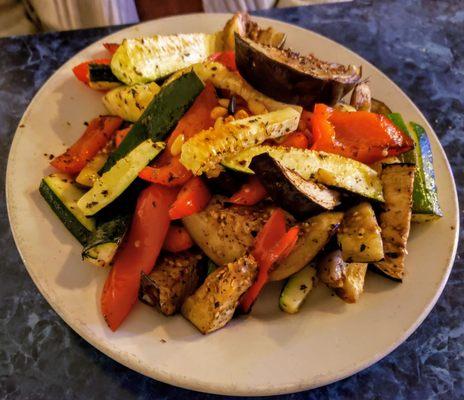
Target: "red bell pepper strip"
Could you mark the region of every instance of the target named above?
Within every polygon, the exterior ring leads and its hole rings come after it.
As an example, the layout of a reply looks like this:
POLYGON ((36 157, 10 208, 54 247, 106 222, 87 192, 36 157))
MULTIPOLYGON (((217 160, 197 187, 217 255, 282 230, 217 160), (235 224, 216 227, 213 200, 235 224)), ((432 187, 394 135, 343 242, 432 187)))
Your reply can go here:
POLYGON ((170 222, 168 211, 171 204, 175 199, 177 190, 156 185, 152 185, 142 191, 138 199, 131 226, 126 239, 116 255, 114 264, 104 286, 101 298, 101 308, 103 316, 110 329, 114 331, 118 328, 130 312, 137 300, 141 273, 149 274, 154 266, 166 237, 170 222))
POLYGON ((242 297, 240 301, 241 310, 246 313, 250 311, 252 306, 263 288, 267 282, 269 274, 274 264, 288 256, 294 247, 298 239, 299 228, 297 226, 293 227, 286 232, 285 221, 285 215, 281 209, 276 209, 257 236, 252 254, 255 258, 258 264, 258 275, 256 280, 253 284, 242 297))
POLYGON ((103 45, 108 51, 111 55, 113 55, 119 47, 121 45, 117 43, 103 43, 103 45))
POLYGON ((316 104, 311 122, 314 142, 311 148, 341 155, 369 164, 383 159, 390 156, 395 156, 412 149, 414 145, 412 140, 399 129, 385 116, 365 111, 351 112, 345 112, 333 109, 323 104, 316 104))
POLYGON ((103 64, 107 65, 111 63, 111 59, 94 59, 96 60, 92 60, 84 62, 74 67, 72 70, 77 79, 86 84, 87 86, 89 83, 89 64, 103 64))
POLYGON ((211 199, 211 195, 207 187, 200 177, 195 176, 188 181, 181 189, 175 201, 169 211, 169 215, 172 220, 179 219, 199 212, 205 208, 211 199))
POLYGON ((172 157, 167 164, 160 167, 155 167, 147 166, 139 173, 139 177, 144 180, 164 185, 164 186, 173 187, 180 186, 189 181, 192 177, 192 173, 187 169, 181 163, 178 157, 172 157))
POLYGON ((238 205, 243 205, 250 206, 256 204, 262 200, 267 197, 267 191, 255 175, 254 175, 249 178, 248 182, 243 185, 237 192, 228 199, 228 202, 238 205))
POLYGON ((94 119, 90 122, 83 135, 69 148, 61 155, 53 159, 50 163, 53 167, 62 172, 73 174, 79 172, 100 150, 104 148, 115 132, 123 122, 121 118, 113 116, 102 116, 94 119))
POLYGON ((193 246, 193 241, 189 233, 184 227, 171 225, 169 228, 168 232, 163 245, 163 249, 170 252, 174 253, 181 252, 187 250, 193 246))
POLYGON ((227 67, 229 70, 233 71, 237 71, 237 68, 235 60, 235 52, 233 51, 225 51, 221 52, 217 52, 210 56, 210 60, 219 62, 220 63, 227 67))
POLYGON ((122 130, 117 130, 115 134, 115 146, 118 147, 127 135, 131 129, 132 127, 132 125, 122 130))
POLYGON ((171 153, 172 146, 178 136, 183 135, 185 142, 197 133, 214 125, 214 121, 211 117, 211 110, 218 105, 218 101, 215 89, 211 83, 207 82, 204 89, 196 99, 190 108, 180 120, 168 139, 166 148, 162 154, 155 161, 153 166, 145 167, 138 176, 142 179, 167 186, 178 186, 184 184, 194 175, 180 163, 178 155, 174 156, 171 153))
POLYGON ((289 134, 287 136, 280 144, 280 146, 287 147, 299 148, 304 149, 308 148, 309 144, 309 141, 307 135, 306 135, 302 132, 297 131, 289 134))

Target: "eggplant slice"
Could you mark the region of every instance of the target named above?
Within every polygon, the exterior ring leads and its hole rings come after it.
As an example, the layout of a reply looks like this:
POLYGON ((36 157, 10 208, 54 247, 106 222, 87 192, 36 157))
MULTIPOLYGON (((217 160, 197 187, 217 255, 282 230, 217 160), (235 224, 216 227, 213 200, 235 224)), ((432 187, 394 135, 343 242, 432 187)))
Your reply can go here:
POLYGON ((275 30, 271 27, 264 29, 260 27, 257 23, 252 21, 248 13, 236 13, 232 18, 228 20, 222 31, 222 37, 224 46, 224 50, 235 50, 235 42, 234 37, 235 33, 241 36, 245 36, 258 43, 281 48, 284 44, 287 36, 283 33, 275 30))
POLYGON ((141 301, 160 310, 166 316, 172 315, 178 311, 186 298, 196 290, 200 283, 200 277, 202 274, 200 262, 202 258, 201 254, 197 251, 188 251, 174 254, 170 253, 163 253, 157 263, 153 271, 148 275, 142 273, 139 297, 141 301))
POLYGON ((320 102, 325 104, 334 105, 360 81, 362 73, 361 67, 353 65, 344 65, 326 62, 318 59, 314 55, 303 56, 289 49, 282 49, 257 43, 248 38, 235 34, 236 63, 240 73, 250 84, 263 93, 275 99, 286 103, 297 104, 311 110, 315 103, 320 102))
POLYGON ((250 164, 250 168, 254 171, 257 177, 266 189, 273 201, 298 219, 304 219, 312 215, 320 212, 334 209, 340 202, 340 197, 339 193, 313 181, 303 179, 300 175, 282 165, 279 161, 274 159, 267 153, 263 153, 253 158, 250 164))

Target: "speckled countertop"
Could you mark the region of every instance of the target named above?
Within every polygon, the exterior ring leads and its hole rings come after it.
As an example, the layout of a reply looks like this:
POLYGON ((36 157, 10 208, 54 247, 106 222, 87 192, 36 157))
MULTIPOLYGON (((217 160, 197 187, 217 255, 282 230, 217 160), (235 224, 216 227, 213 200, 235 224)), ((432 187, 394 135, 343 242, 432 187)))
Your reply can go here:
MULTIPOLYGON (((7 155, 18 122, 30 100, 45 81, 58 67, 75 53, 95 40, 118 29, 109 28, 0 39, 0 352, 0 399, 207 399, 220 398, 176 388, 144 377, 114 362, 81 339, 62 321, 41 296, 28 276, 13 242, 6 213, 4 186, 7 155)), ((266 11, 259 14, 302 26, 323 34, 347 46, 376 65, 399 85, 421 109, 439 136, 453 168, 461 201, 464 189, 464 7, 460 1, 378 0, 312 7, 266 11)), ((464 399, 464 274, 461 248, 458 252, 455 265, 443 294, 430 315, 415 333, 395 351, 372 367, 340 382, 308 392, 280 397, 284 399, 424 399, 435 398, 464 399)))

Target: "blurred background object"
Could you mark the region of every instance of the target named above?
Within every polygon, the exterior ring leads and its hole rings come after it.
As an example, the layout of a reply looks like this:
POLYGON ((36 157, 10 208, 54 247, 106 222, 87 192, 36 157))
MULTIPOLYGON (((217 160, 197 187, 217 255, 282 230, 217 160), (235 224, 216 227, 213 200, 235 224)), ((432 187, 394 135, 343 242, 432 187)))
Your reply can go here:
POLYGON ((0 0, 0 37, 5 36, 29 34, 44 31, 58 31, 114 25, 130 24, 161 17, 197 12, 223 12, 252 11, 277 7, 307 6, 315 4, 342 2, 353 0, 0 0))
POLYGON ((9 36, 16 35, 31 34, 36 32, 36 27, 27 17, 24 6, 20 0, 0 0, 0 36, 9 36))
MULTIPOLYGON (((133 0, 29 0, 24 3, 30 4, 40 20, 44 29, 48 31, 66 30, 124 24, 135 23, 139 21, 136 5, 133 0)), ((158 3, 158 1, 153 1, 153 3, 158 3)), ((171 1, 163 1, 168 3, 171 1)))

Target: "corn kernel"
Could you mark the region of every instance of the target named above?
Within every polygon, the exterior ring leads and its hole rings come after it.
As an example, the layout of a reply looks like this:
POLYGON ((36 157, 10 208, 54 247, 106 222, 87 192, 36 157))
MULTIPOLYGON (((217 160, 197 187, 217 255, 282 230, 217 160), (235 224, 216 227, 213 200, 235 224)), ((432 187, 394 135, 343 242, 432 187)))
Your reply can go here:
POLYGON ((243 119, 249 117, 248 113, 243 109, 239 109, 234 115, 236 119, 243 119))
POLYGON ((182 149, 183 144, 185 139, 183 134, 179 134, 181 135, 178 135, 172 144, 171 147, 170 151, 172 156, 176 156, 180 154, 182 149))
POLYGON ((224 119, 224 123, 228 123, 234 121, 235 119, 233 115, 229 115, 224 119))
POLYGON ((210 115, 213 120, 215 120, 221 117, 224 117, 228 112, 226 108, 219 106, 213 108, 210 115))
POLYGON ((223 124, 223 119, 224 118, 220 117, 216 119, 214 125, 214 129, 220 129, 220 128, 223 124))
POLYGON ((222 98, 218 100, 219 105, 225 108, 228 108, 230 101, 230 100, 226 98, 222 98))

